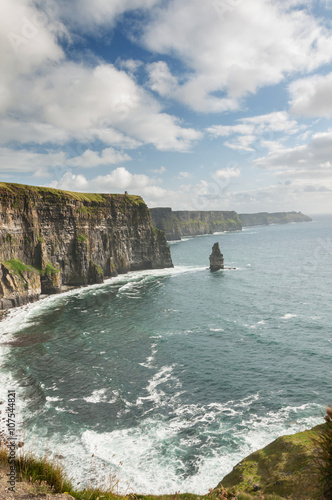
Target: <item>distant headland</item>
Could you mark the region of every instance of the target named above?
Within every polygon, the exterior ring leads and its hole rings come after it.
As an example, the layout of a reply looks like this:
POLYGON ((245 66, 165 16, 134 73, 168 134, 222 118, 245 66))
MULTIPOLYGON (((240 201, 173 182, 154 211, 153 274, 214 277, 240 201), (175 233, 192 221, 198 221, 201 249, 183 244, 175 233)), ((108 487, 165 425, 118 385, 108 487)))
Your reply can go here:
POLYGON ((262 225, 307 222, 313 220, 300 212, 283 212, 269 213, 265 212, 250 214, 239 214, 234 211, 174 211, 169 207, 159 207, 157 208, 150 208, 153 224, 160 230, 165 231, 167 240, 179 240, 183 237, 210 234, 217 232, 242 230, 243 227, 262 225))

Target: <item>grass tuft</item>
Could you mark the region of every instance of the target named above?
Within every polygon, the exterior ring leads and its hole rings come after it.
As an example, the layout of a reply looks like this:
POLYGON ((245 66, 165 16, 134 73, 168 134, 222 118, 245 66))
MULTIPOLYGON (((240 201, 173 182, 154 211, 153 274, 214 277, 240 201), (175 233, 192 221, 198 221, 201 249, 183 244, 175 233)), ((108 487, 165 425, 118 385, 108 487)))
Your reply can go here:
POLYGON ((317 473, 321 487, 322 499, 332 499, 332 407, 326 408, 325 423, 321 428, 320 433, 312 439, 317 451, 317 456, 316 461, 317 469, 317 473))

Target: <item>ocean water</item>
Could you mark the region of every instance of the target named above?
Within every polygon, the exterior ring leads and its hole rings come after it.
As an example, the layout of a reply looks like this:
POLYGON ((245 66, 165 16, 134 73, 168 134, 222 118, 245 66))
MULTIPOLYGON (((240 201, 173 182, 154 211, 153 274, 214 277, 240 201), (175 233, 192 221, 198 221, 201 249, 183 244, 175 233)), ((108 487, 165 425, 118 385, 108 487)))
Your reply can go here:
POLYGON ((332 324, 331 300, 332 280, 332 217, 318 217, 311 223, 251 227, 240 232, 217 234, 193 238, 170 244, 175 269, 129 273, 96 285, 50 297, 31 305, 11 311, 0 324, 1 396, 5 400, 7 389, 17 389, 18 425, 27 446, 39 453, 60 454, 69 476, 83 488, 88 478, 102 484, 105 471, 117 475, 121 491, 158 494, 190 491, 199 494, 207 493, 244 457, 282 435, 304 430, 323 421, 324 407, 332 402, 331 382, 332 324), (218 240, 227 265, 236 269, 212 273, 207 269, 212 246, 218 240))

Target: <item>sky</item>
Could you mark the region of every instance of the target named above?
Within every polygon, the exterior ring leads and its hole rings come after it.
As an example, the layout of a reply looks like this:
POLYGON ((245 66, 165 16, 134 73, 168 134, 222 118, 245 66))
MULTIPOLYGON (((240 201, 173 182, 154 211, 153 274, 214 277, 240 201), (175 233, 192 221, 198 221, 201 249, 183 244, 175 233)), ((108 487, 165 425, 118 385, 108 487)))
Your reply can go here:
POLYGON ((307 214, 332 213, 332 0, 0 0, 0 181, 46 186, 80 192, 128 193, 141 195, 149 207, 168 206, 176 210, 235 210, 240 213, 266 211, 301 211, 307 214))

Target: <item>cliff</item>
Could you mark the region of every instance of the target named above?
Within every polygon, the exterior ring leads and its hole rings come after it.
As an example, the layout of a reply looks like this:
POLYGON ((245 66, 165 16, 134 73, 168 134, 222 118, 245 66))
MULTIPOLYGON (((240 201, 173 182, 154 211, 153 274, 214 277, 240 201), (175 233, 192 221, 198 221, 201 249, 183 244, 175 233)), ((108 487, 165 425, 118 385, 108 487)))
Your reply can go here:
POLYGON ((205 234, 212 234, 215 232, 239 230, 243 229, 238 214, 234 211, 174 211, 170 208, 166 207, 159 208, 151 208, 150 211, 154 225, 159 229, 166 232, 166 236, 167 240, 179 240, 183 237, 188 236, 193 236, 205 234))
POLYGON ((294 223, 303 222, 309 222, 313 220, 300 212, 292 212, 284 212, 270 213, 264 212, 252 214, 239 214, 240 219, 243 227, 262 225, 277 224, 282 224, 296 222, 294 223))
POLYGON ((78 193, 46 188, 14 184, 0 183, 0 309, 21 305, 39 298, 40 294, 47 294, 60 292, 63 285, 77 286, 103 282, 104 277, 109 277, 132 270, 172 267, 170 252, 166 242, 165 234, 152 226, 150 212, 140 196, 126 195, 78 193))
POLYGON ((262 498, 266 495, 278 495, 277 498, 300 499, 326 498, 319 494, 319 490, 322 485, 320 480, 318 464, 318 453, 317 444, 326 423, 308 430, 294 434, 280 437, 262 449, 255 452, 245 458, 238 464, 233 469, 219 484, 216 489, 222 486, 230 492, 239 491, 262 498))

